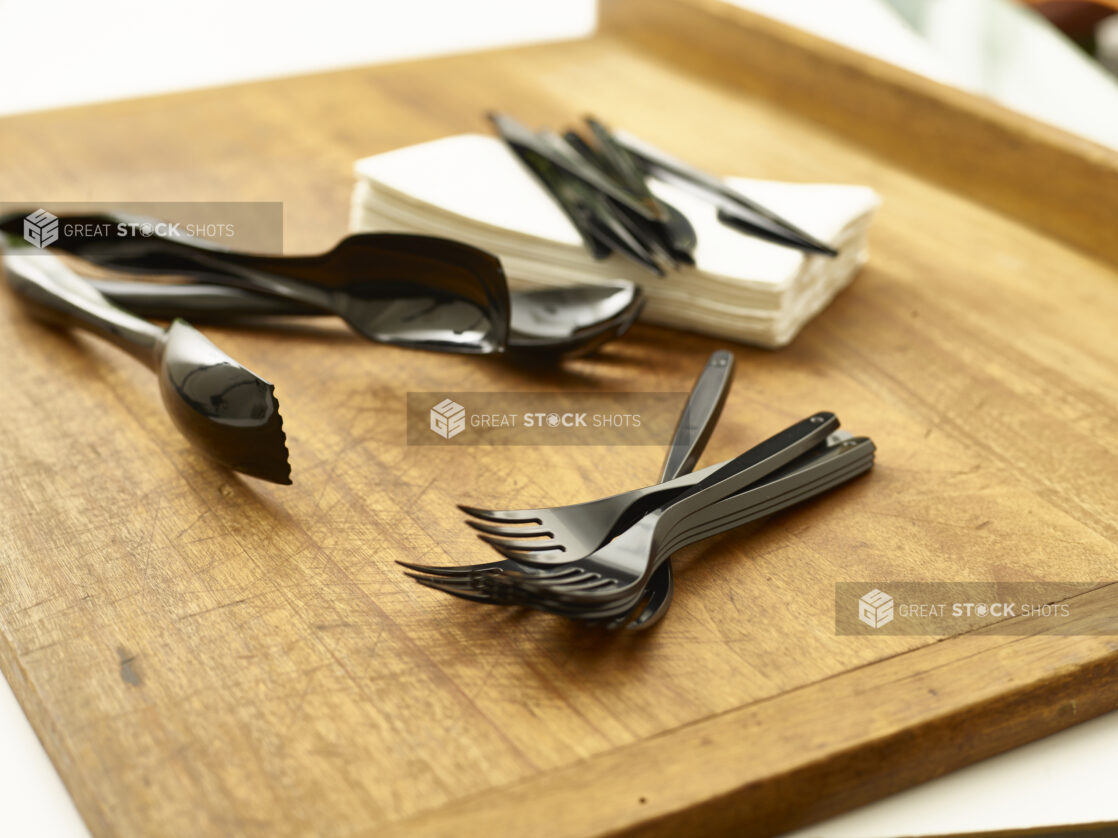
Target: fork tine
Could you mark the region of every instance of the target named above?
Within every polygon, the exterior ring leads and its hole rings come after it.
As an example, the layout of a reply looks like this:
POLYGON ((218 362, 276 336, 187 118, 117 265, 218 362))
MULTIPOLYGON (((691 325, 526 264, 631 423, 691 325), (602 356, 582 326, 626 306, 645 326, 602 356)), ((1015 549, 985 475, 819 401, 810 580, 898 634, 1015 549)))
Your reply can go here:
POLYGON ((492 581, 496 584, 512 586, 526 591, 544 593, 555 590, 569 590, 568 586, 577 586, 597 583, 600 579, 598 574, 576 567, 561 570, 547 574, 524 574, 517 571, 510 571, 502 575, 501 580, 487 580, 487 584, 492 581))
MULTIPOLYGON (((499 575, 478 578, 471 583, 465 581, 423 577, 408 574, 419 584, 468 601, 485 604, 526 607, 553 613, 564 613, 576 619, 581 619, 577 611, 570 611, 568 606, 557 606, 539 601, 530 590, 509 583, 507 576, 499 575)), ((590 623, 600 623, 605 621, 591 618, 590 623)))
POLYGON ((417 583, 425 587, 440 591, 459 598, 473 602, 498 605, 503 603, 499 600, 476 591, 470 591, 458 589, 439 580, 429 579, 421 577, 413 576, 417 583))
POLYGON ((429 582, 448 593, 457 592, 465 593, 477 597, 483 597, 486 601, 498 604, 513 605, 523 604, 531 595, 526 593, 521 587, 506 580, 503 573, 476 577, 469 580, 452 580, 433 578, 427 578, 419 581, 429 582))
POLYGON ((404 574, 416 579, 421 575, 425 577, 436 578, 448 583, 468 585, 481 585, 488 584, 485 580, 501 577, 508 579, 528 579, 551 583, 557 580, 580 578, 583 572, 573 567, 566 567, 550 570, 509 567, 507 562, 500 566, 489 566, 479 570, 477 565, 459 568, 433 567, 427 568, 421 565, 410 565, 417 572, 404 574))
POLYGON ((449 578, 489 572, 500 572, 502 568, 502 562, 493 562, 461 566, 436 566, 411 563, 397 560, 396 563, 410 570, 420 573, 435 576, 444 576, 449 578))
POLYGON ((564 548, 551 540, 519 540, 500 538, 482 533, 477 537, 494 547, 500 546, 514 551, 533 552, 544 550, 554 550, 560 552, 565 552, 564 548))
POLYGON ((459 504, 458 508, 469 516, 496 523, 512 523, 514 522, 543 524, 540 519, 531 514, 534 510, 487 510, 459 504))
POLYGON ((569 563, 571 559, 563 550, 542 550, 528 551, 512 549, 502 542, 494 540, 487 542, 495 551, 509 559, 523 564, 539 566, 550 566, 569 563))
POLYGON ((580 580, 576 579, 570 582, 559 580, 561 581, 542 580, 542 584, 534 586, 534 588, 544 589, 548 592, 556 592, 563 593, 575 591, 595 590, 614 586, 613 580, 597 578, 588 578, 580 580))
POLYGON ((554 533, 542 527, 516 526, 500 526, 489 523, 467 519, 464 523, 478 531, 495 536, 501 536, 513 538, 549 537, 554 539, 554 533))
POLYGON ((452 579, 406 572, 405 575, 422 584, 429 584, 429 586, 438 586, 440 590, 451 591, 469 592, 477 595, 490 593, 492 589, 486 582, 487 577, 481 576, 469 578, 452 579))

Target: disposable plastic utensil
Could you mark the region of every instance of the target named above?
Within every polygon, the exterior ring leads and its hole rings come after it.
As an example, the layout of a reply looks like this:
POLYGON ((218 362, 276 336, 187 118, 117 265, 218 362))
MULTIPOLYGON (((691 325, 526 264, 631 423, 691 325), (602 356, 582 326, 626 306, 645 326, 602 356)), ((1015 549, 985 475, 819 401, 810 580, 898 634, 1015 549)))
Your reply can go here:
MULTIPOLYGON (((613 134, 604 124, 592 117, 586 117, 585 121, 597 142, 596 150, 583 143, 585 150, 578 149, 585 157, 586 150, 595 155, 600 166, 609 170, 628 188, 643 200, 653 201, 660 211, 660 223, 647 226, 656 234, 661 236, 667 249, 676 260, 694 265, 693 253, 697 244, 697 234, 692 224, 678 209, 654 195, 648 185, 642 168, 631 152, 617 141, 613 134)), ((630 216, 636 223, 640 223, 635 216, 630 216)))
MULTIPOLYGON (((308 256, 249 254, 227 250, 209 241, 192 237, 131 234, 90 236, 69 233, 96 226, 116 231, 121 221, 140 229, 154 220, 120 214, 60 215, 59 238, 50 248, 71 253, 100 266, 130 272, 184 275, 205 282, 241 287, 293 301, 342 317, 351 328, 371 340, 416 348, 463 353, 503 352, 508 338, 509 306, 507 283, 499 260, 488 252, 460 243, 435 237, 394 233, 364 233, 347 236, 326 253, 308 256)), ((18 235, 22 216, 17 213, 0 221, 0 229, 18 235)))
MULTIPOLYGON (((872 462, 872 442, 860 452, 839 451, 841 442, 829 442, 792 471, 817 472, 813 479, 795 479, 786 491, 775 494, 763 486, 770 478, 721 502, 734 508, 714 521, 703 523, 681 535, 674 536, 666 546, 667 551, 681 549, 685 542, 720 532, 725 527, 732 527, 788 508, 848 479, 851 474, 865 470, 872 462), (844 459, 819 473, 817 459, 832 457, 840 452, 844 459)), ((484 578, 493 574, 484 566, 435 567, 416 565, 404 565, 423 574, 412 576, 419 582, 439 582, 447 592, 469 593, 474 599, 492 604, 521 604, 514 591, 506 590, 502 593, 496 586, 489 586, 484 578)), ((525 576, 560 582, 577 578, 580 569, 573 564, 542 568, 506 561, 500 571, 509 570, 525 576)), ((560 604, 568 615, 587 620, 597 619, 601 609, 581 609, 573 606, 560 604)), ((845 433, 839 430, 832 438, 845 433)), ((784 480, 790 472, 778 478, 784 480)), ((641 591, 642 599, 648 589, 641 591)), ((608 619, 616 619, 612 612, 608 619)), ((855 439, 846 434, 846 440, 855 439)), ((607 604, 612 610, 616 604, 607 604)))
POLYGON ((833 257, 838 252, 770 210, 729 187, 720 180, 665 153, 624 131, 614 131, 611 136, 638 160, 644 171, 654 177, 684 188, 713 203, 719 208, 719 220, 741 231, 788 247, 833 257))
MULTIPOLYGON (((687 545, 784 510, 846 483, 872 468, 874 447, 868 438, 853 438, 839 432, 824 446, 741 491, 681 522, 686 525, 666 535, 662 546, 653 545, 648 557, 654 574, 659 564, 687 545)), ((485 574, 464 578, 448 578, 444 575, 413 576, 419 583, 474 602, 498 605, 519 605, 586 622, 603 623, 614 629, 625 624, 635 609, 641 608, 648 588, 617 589, 615 580, 599 577, 579 577, 580 564, 526 573, 485 574)))
POLYGON ((9 287, 28 310, 41 319, 63 326, 83 328, 119 346, 156 372, 164 405, 180 432, 203 453, 228 468, 275 483, 291 483, 286 440, 273 386, 229 357, 185 321, 177 319, 165 329, 119 309, 54 256, 44 252, 15 252, 3 256, 4 273, 9 287))
MULTIPOLYGON (((675 430, 661 474, 661 484, 690 472, 708 441, 729 391, 733 370, 733 353, 720 349, 712 354, 693 387, 675 430)), ((545 535, 555 539, 540 543, 552 551, 561 550, 566 556, 561 564, 573 562, 587 555, 624 529, 632 522, 629 515, 621 513, 620 508, 611 530, 603 525, 602 514, 589 514, 583 510, 592 533, 590 537, 601 536, 601 541, 588 540, 586 533, 576 533, 552 525, 553 532, 530 526, 498 526, 467 520, 469 525, 487 534, 482 538, 500 551, 498 536, 522 539, 545 535), (588 544, 581 553, 565 544, 588 544)), ((467 578, 478 574, 516 570, 532 573, 533 564, 530 559, 522 560, 508 558, 501 561, 464 566, 443 567, 398 562, 413 571, 453 578, 467 578)), ((608 502, 600 512, 605 512, 609 507, 608 502)))
POLYGON ((613 182, 594 165, 583 159, 556 136, 548 132, 534 133, 510 117, 493 113, 489 118, 503 141, 558 204, 576 229, 594 258, 603 259, 612 252, 617 252, 660 276, 664 276, 664 271, 641 236, 635 236, 631 228, 618 213, 613 212, 605 196, 609 195, 638 216, 653 217, 649 208, 630 198, 626 190, 613 182))
MULTIPOLYGON (((510 355, 551 358, 584 354, 623 334, 639 316, 644 300, 640 287, 623 280, 553 289, 537 289, 513 292, 510 296, 512 310, 507 348, 510 355)), ((185 317, 195 322, 235 323, 270 316, 322 316, 325 312, 302 303, 234 287, 199 283, 140 282, 113 280, 91 280, 91 284, 117 304, 139 315, 160 319, 185 317)))
MULTIPOLYGON (((713 354, 695 386, 675 432, 659 478, 661 482, 692 471, 713 432, 732 384, 734 356, 729 351, 721 350, 713 354)), ((670 606, 674 593, 674 579, 670 555, 652 575, 642 597, 643 608, 628 626, 635 630, 647 628, 658 622, 670 606)))
MULTIPOLYGON (((830 435, 825 442, 777 473, 762 480, 720 502, 727 514, 738 515, 775 502, 785 503, 807 491, 823 479, 829 480, 846 469, 872 462, 874 449, 871 441, 866 438, 858 438, 840 429, 830 435), (777 493, 764 485, 782 481, 794 473, 796 480, 784 482, 777 493), (749 504, 741 505, 745 492, 760 489, 748 498, 749 504), (852 452, 846 450, 851 444, 860 446, 859 450, 852 452), (841 461, 836 457, 842 455, 841 461)), ((573 556, 568 561, 537 564, 524 559, 489 562, 471 565, 437 566, 398 562, 410 569, 422 573, 454 580, 467 580, 494 572, 515 571, 557 579, 570 571, 574 563, 584 556, 573 556)), ((710 527, 709 516, 704 513, 690 518, 684 535, 710 527)))
POLYGON ((549 580, 533 575, 517 579, 514 571, 482 578, 494 586, 516 585, 527 595, 564 603, 593 605, 627 596, 643 588, 654 568, 655 560, 678 528, 707 507, 743 490, 779 470, 823 441, 839 424, 833 413, 823 411, 815 414, 789 427, 723 465, 695 485, 653 510, 601 548, 571 564, 582 572, 579 576, 559 581, 549 580), (593 590, 582 587, 585 582, 593 583, 593 590))

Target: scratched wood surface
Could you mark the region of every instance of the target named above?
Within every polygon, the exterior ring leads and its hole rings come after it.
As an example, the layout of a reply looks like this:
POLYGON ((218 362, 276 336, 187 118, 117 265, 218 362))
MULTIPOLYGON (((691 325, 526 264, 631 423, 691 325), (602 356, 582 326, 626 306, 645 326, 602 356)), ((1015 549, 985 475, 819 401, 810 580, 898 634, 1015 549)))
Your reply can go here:
POLYGON ((403 416, 407 390, 686 390, 717 341, 645 326, 599 355, 544 372, 487 359, 431 355, 363 343, 327 320, 297 331, 205 329, 222 348, 276 383, 292 454, 293 487, 241 480, 198 457, 169 425, 148 370, 96 339, 45 329, 0 294, 0 366, 6 408, 0 412, 0 664, 95 835, 618 834, 764 834, 816 820, 1118 706, 1118 637, 835 637, 833 584, 843 580, 1097 580, 1079 605, 1085 633, 1114 608, 1118 526, 1115 345, 1118 293, 1114 269, 787 113, 767 99, 677 68, 633 42, 606 33, 592 40, 366 69, 6 119, 0 122, 0 178, 4 201, 283 200, 289 253, 324 248, 343 235, 354 158, 460 131, 484 130, 483 110, 498 106, 529 122, 557 125, 590 110, 712 170, 775 178, 867 183, 884 195, 868 267, 791 347, 776 354, 737 346, 738 378, 705 461, 728 457, 814 409, 829 408, 880 446, 874 473, 813 505, 682 553, 674 607, 655 632, 604 636, 550 617, 474 608, 410 584, 394 559, 449 563, 488 558, 454 508, 456 501, 520 507, 570 502, 632 487, 657 473, 660 448, 451 448, 405 446, 403 416))

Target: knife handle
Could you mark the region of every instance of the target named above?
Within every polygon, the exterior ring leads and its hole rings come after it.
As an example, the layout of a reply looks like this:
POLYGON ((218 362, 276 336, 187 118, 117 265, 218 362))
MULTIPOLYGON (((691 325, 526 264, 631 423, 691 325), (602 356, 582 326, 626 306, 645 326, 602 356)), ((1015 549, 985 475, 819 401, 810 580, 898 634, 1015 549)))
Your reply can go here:
POLYGON ((563 175, 536 147, 531 134, 518 123, 501 114, 490 113, 489 118, 500 138, 532 176, 536 178, 564 213, 595 260, 605 259, 612 251, 608 245, 598 239, 589 222, 588 212, 578 204, 562 181, 563 175))

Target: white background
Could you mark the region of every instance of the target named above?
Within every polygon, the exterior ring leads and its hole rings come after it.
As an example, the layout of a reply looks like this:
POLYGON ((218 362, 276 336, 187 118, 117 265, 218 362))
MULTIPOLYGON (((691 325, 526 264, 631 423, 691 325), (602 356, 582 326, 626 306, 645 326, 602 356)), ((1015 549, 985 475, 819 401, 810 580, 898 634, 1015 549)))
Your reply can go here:
POLYGON ((188 0, 179 4, 152 0, 46 0, 0 0, 0 114, 5 114, 367 64, 536 41, 572 38, 590 34, 596 23, 596 0, 566 0, 544 3, 521 0, 316 0, 297 3, 272 0, 188 0))
MULTIPOLYGON (((303 5, 251 0, 194 0, 181 4, 126 0, 32 2, 0 0, 0 79, 0 114, 12 113, 342 67, 533 41, 580 37, 593 30, 595 10, 594 0, 534 3, 517 0, 395 0, 391 3, 321 0, 303 5)), ((1118 714, 1112 714, 796 834, 834 838, 870 838, 1118 820, 1118 714)), ((0 678, 0 836, 83 838, 88 832, 7 685, 0 678)), ((734 0, 806 25, 824 34, 942 79, 948 71, 915 49, 898 57, 896 23, 873 7, 875 0, 734 0)))

